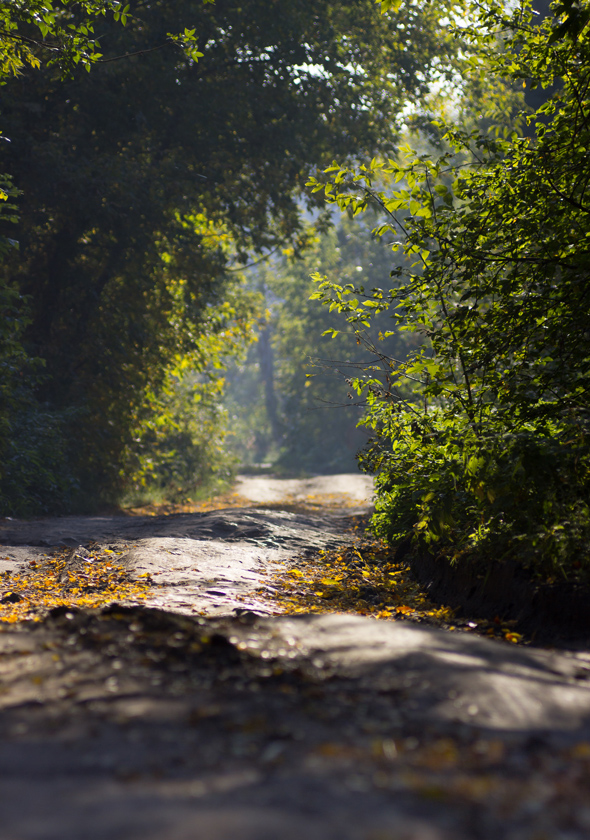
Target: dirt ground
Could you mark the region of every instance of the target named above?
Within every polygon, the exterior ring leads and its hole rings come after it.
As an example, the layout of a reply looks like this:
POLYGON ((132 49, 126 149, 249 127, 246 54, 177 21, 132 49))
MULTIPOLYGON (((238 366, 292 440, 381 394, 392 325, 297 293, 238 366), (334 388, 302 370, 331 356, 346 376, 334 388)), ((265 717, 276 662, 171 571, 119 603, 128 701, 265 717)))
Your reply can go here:
POLYGON ((516 645, 404 622, 342 614, 270 616, 268 597, 256 597, 275 569, 287 567, 295 556, 354 541, 352 511, 366 510, 369 501, 337 488, 321 503, 323 487, 267 485, 279 499, 247 499, 262 492, 255 481, 238 487, 244 507, 153 516, 88 517, 0 523, 1 573, 39 562, 56 547, 70 547, 75 563, 93 562, 85 548, 92 540, 119 558, 133 579, 152 578, 149 597, 92 610, 61 606, 42 620, 0 626, 0 839, 11 840, 300 840, 449 840, 580 840, 590 835, 590 653, 581 647, 558 651, 516 645))

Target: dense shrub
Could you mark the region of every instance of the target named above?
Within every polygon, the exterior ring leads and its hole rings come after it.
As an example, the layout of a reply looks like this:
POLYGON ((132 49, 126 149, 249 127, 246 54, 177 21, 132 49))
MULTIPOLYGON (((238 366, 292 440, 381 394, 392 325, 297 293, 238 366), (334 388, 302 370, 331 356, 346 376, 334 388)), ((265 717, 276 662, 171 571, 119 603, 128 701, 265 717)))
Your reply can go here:
POLYGON ((364 467, 377 473, 378 500, 374 523, 375 531, 393 540, 411 534, 416 542, 458 555, 492 559, 512 557, 547 577, 557 574, 585 576, 590 573, 590 392, 590 283, 590 33, 587 28, 588 3, 562 5, 538 27, 527 4, 507 16, 500 8, 488 10, 470 34, 485 54, 487 68, 507 80, 542 86, 554 92, 529 120, 527 136, 483 134, 437 123, 448 149, 437 159, 404 149, 397 160, 374 160, 369 166, 352 169, 335 164, 327 170, 328 183, 311 182, 342 208, 361 213, 372 202, 390 217, 377 231, 414 258, 413 270, 396 269, 390 287, 370 289, 320 280, 317 296, 340 309, 361 337, 377 312, 388 311, 398 326, 422 337, 422 346, 408 363, 399 364, 385 354, 376 357, 377 365, 355 380, 356 390, 367 395, 370 406, 364 421, 373 437, 361 460, 364 467), (399 390, 411 381, 414 395, 408 400, 399 390), (382 188, 386 181, 398 183, 399 189, 382 188), (496 48, 501 33, 504 50, 496 48))

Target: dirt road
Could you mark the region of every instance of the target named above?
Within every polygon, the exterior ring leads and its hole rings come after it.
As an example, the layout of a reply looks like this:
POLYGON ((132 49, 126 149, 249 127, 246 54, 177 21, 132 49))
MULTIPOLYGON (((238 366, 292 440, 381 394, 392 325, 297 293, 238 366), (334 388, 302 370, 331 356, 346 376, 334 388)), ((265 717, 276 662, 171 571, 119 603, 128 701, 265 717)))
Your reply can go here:
MULTIPOLYGON (((11 570, 63 543, 75 551, 91 538, 119 552, 132 575, 150 574, 155 581, 153 600, 87 612, 62 607, 40 624, 4 625, 0 632, 0 837, 4 840, 286 840, 304 835, 312 840, 550 840, 583 840, 590 831, 590 654, 583 650, 555 652, 506 644, 459 633, 350 615, 268 616, 268 601, 255 598, 271 567, 288 564, 294 554, 353 540, 342 506, 336 514, 332 497, 320 515, 273 509, 246 508, 158 517, 100 517, 1 523, 3 569, 11 570)), ((316 488, 288 486, 286 508, 297 495, 322 497, 316 488)), ((255 482, 239 489, 240 495, 261 493, 255 482)))

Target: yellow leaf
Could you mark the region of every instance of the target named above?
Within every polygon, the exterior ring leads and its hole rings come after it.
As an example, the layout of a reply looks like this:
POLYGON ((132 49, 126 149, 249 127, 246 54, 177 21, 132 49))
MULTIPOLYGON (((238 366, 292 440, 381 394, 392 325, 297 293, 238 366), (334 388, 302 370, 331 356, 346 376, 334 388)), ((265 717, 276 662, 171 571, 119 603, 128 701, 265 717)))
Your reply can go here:
POLYGON ((572 758, 585 759, 590 758, 590 743, 586 742, 580 742, 572 748, 571 753, 572 758))

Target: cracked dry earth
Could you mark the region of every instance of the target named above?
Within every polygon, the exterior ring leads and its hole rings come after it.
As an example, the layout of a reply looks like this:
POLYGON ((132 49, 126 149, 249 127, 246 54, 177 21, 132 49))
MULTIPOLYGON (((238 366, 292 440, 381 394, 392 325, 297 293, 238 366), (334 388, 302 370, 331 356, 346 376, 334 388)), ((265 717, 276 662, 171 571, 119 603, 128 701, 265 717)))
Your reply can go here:
POLYGON ((298 554, 352 541, 345 509, 320 508, 314 512, 297 512, 255 507, 157 517, 62 518, 28 523, 4 521, 0 527, 2 569, 13 569, 61 545, 77 549, 92 540, 119 552, 132 576, 149 573, 155 582, 145 602, 112 605, 95 611, 59 608, 41 622, 0 626, 0 839, 5 840, 296 840, 492 840, 576 840, 590 836, 590 655, 581 643, 559 651, 510 644, 400 621, 381 621, 349 614, 273 616, 255 594, 272 572, 298 554))

